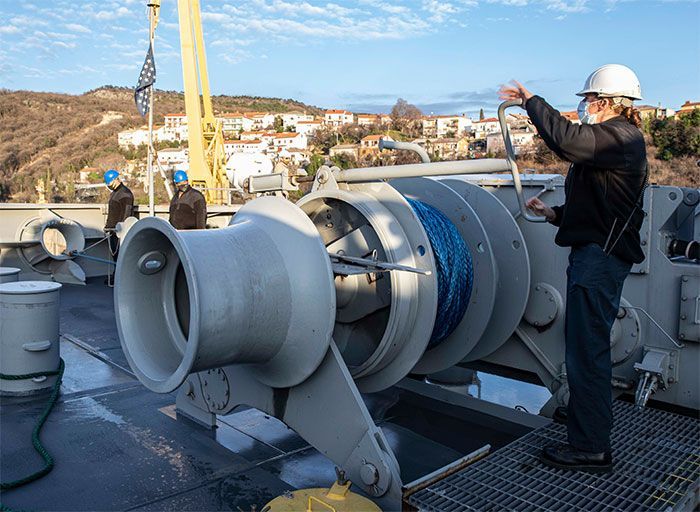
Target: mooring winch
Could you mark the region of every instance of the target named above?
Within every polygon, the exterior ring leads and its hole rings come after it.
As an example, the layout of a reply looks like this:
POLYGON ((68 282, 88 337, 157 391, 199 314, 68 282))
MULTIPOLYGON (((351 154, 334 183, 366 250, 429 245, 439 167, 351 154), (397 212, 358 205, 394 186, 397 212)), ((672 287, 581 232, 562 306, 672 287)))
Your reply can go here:
MULTIPOLYGON (((543 413, 566 402, 567 391, 563 347, 566 249, 553 249, 554 228, 536 221, 524 208, 525 196, 548 194, 548 200, 563 202, 563 178, 547 175, 526 177, 524 191, 510 147, 504 116, 505 103, 499 110, 509 158, 345 170, 323 167, 317 172, 312 191, 295 204, 278 197, 261 197, 243 206, 227 228, 178 232, 162 219, 148 218, 135 223, 122 243, 116 274, 115 304, 120 341, 130 365, 143 384, 158 393, 179 389, 177 411, 208 426, 243 403, 277 417, 347 472, 350 479, 368 494, 396 504, 402 495, 399 466, 382 432, 371 419, 360 393, 385 390, 411 374, 431 374, 459 365, 478 363, 508 376, 534 375, 554 394, 543 413), (455 257, 463 271, 452 275, 444 270, 455 257), (444 240, 436 240, 431 223, 440 223, 444 240), (478 173, 510 172, 510 177, 478 173)), ((676 210, 697 212, 698 196, 673 187, 653 187, 647 193, 653 206, 641 231, 648 260, 632 269, 611 338, 615 368, 611 387, 615 393, 630 391, 641 381, 639 396, 649 397, 652 392, 676 405, 694 406, 700 394, 689 377, 698 345, 683 345, 669 334, 681 308, 700 293, 698 264, 672 255, 668 246, 676 239, 697 239, 700 223, 673 227, 676 210), (679 296, 667 282, 684 279, 679 296), (666 296, 663 306, 652 299, 656 293, 666 296)), ((690 321, 681 319, 686 342, 700 338, 690 321)))

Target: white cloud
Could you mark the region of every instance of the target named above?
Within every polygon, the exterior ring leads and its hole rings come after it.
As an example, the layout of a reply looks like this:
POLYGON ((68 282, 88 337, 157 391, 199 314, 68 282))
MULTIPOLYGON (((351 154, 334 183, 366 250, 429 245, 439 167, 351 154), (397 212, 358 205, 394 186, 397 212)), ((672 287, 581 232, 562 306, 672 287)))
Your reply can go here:
POLYGON ((452 4, 447 2, 441 2, 437 0, 424 0, 422 10, 429 12, 429 20, 435 23, 442 23, 448 19, 453 15, 458 13, 459 9, 452 4))
POLYGON ((579 13, 588 11, 588 0, 572 0, 568 1, 558 0, 550 0, 548 3, 547 9, 552 10, 568 13, 579 13))
POLYGON ((249 51, 237 49, 235 49, 225 53, 218 54, 222 61, 224 61, 230 64, 237 64, 244 61, 251 59, 252 55, 249 51))
POLYGON ((232 21, 232 17, 224 13, 204 12, 200 14, 203 21, 210 21, 219 23, 223 23, 232 21))
POLYGON ((90 29, 83 25, 73 23, 65 24, 65 28, 68 30, 75 32, 87 34, 92 33, 90 29))
POLYGON ((100 11, 94 14, 95 19, 102 21, 112 20, 130 15, 131 11, 127 8, 122 6, 115 10, 109 11, 106 10, 100 11))
POLYGON ((0 34, 15 34, 20 32, 20 30, 17 26, 11 25, 6 25, 4 26, 0 26, 0 34))

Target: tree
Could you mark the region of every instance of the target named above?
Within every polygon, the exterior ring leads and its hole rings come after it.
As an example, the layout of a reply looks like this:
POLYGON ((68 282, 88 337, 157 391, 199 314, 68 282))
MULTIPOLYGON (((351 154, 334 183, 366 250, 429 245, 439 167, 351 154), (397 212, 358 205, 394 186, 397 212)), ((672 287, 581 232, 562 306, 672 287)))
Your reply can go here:
POLYGON ((659 158, 663 160, 670 160, 676 157, 696 157, 700 156, 700 109, 695 109, 693 112, 678 116, 674 119, 657 120, 651 123, 651 135, 653 143, 657 146, 659 158))
POLYGON ((415 130, 418 121, 423 115, 421 110, 417 107, 409 103, 402 98, 399 98, 393 107, 390 114, 392 121, 394 127, 401 131, 411 131, 415 130))
POLYGON ((280 133, 284 131, 284 123, 283 119, 279 116, 276 116, 274 120, 273 127, 275 131, 275 132, 280 133))
POLYGON ((353 168, 357 166, 357 162, 355 158, 345 153, 341 153, 331 157, 331 161, 333 164, 341 169, 346 169, 353 168))
POLYGON ((319 168, 323 165, 325 161, 325 157, 321 155, 316 154, 311 156, 309 164, 304 168, 309 176, 314 176, 319 168))
POLYGON ((479 120, 482 121, 485 119, 484 111, 483 108, 481 108, 479 114, 479 120))
POLYGON ((309 139, 310 143, 319 151, 326 154, 329 152, 330 148, 337 144, 339 140, 337 133, 327 127, 323 127, 316 130, 309 139))

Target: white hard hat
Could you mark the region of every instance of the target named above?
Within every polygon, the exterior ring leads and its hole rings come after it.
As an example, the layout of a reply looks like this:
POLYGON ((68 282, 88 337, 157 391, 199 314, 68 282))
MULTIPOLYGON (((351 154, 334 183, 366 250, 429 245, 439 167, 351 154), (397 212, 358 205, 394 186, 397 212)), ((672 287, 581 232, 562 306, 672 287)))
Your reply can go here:
POLYGON ((642 100, 640 83, 635 73, 629 68, 623 65, 615 64, 607 64, 596 69, 587 79, 582 90, 576 95, 583 96, 589 93, 594 93, 604 97, 624 97, 636 100, 642 100))

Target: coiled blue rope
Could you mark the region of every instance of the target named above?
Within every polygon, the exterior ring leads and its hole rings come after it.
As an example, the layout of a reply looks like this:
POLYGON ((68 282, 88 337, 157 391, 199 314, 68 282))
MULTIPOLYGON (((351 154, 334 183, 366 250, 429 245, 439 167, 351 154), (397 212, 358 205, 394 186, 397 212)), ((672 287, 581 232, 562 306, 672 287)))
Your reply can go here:
POLYGON ((421 222, 428 236, 435 258, 438 286, 438 303, 437 314, 432 334, 428 346, 432 348, 444 340, 454 331, 461 321, 466 311, 471 296, 473 284, 473 263, 470 251, 454 224, 439 210, 423 202, 406 198, 421 222))

